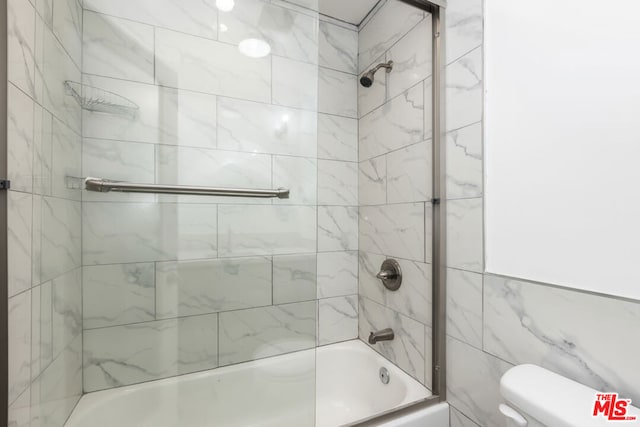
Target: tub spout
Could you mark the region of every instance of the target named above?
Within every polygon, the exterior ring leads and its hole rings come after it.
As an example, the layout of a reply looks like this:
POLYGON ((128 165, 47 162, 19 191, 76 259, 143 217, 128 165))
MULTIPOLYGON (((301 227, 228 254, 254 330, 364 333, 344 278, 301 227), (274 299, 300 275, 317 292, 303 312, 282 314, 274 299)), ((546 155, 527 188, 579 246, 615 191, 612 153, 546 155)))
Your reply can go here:
POLYGON ((387 328, 380 331, 375 332, 371 332, 368 339, 369 344, 375 344, 379 341, 386 341, 393 340, 394 338, 394 333, 392 329, 391 328, 387 328))

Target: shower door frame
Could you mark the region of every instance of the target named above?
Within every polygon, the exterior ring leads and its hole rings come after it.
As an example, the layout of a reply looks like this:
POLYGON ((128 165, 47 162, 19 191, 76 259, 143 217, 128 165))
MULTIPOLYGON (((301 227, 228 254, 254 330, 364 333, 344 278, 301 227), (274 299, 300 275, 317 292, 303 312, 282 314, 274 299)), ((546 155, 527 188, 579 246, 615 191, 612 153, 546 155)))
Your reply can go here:
POLYGON ((375 426, 382 422, 447 401, 446 371, 446 199, 445 186, 446 182, 445 111, 445 20, 447 0, 399 0, 431 14, 432 20, 432 200, 432 329, 432 396, 424 399, 349 425, 355 427, 375 426))
MULTIPOLYGON (((7 196, 7 190, 0 189, 0 312, 0 399, 2 403, 0 411, 0 425, 8 425, 8 263, 7 196)), ((7 44, 8 40, 7 27, 8 6, 6 0, 0 7, 0 179, 6 179, 8 166, 7 161, 7 81, 8 51, 7 44)))

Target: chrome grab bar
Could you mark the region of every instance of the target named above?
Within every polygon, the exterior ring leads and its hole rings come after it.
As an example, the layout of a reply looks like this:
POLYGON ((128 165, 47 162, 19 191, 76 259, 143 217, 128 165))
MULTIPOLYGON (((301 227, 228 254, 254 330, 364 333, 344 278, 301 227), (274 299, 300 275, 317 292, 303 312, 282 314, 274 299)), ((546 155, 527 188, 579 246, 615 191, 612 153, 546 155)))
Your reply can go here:
POLYGON ((272 198, 289 199, 290 190, 282 188, 274 189, 254 189, 232 188, 169 185, 159 184, 141 184, 108 180, 100 178, 88 177, 84 181, 86 190, 94 192, 111 192, 138 193, 170 194, 179 195, 202 195, 215 196, 238 197, 272 198))

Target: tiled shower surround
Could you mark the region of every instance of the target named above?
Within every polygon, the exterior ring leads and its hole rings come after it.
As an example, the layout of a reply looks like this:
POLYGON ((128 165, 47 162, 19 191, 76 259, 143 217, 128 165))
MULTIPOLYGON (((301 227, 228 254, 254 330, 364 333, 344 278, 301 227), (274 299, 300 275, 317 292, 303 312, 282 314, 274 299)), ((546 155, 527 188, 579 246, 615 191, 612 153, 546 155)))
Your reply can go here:
POLYGON ((387 74, 382 69, 376 74, 373 87, 358 87, 359 115, 359 198, 360 208, 359 231, 359 337, 366 342, 370 332, 390 327, 395 331, 395 339, 371 346, 426 386, 431 386, 431 192, 431 150, 432 128, 431 124, 432 24, 431 15, 397 0, 383 2, 359 29, 359 72, 364 72, 379 63, 393 60, 393 71, 387 74), (399 261, 403 276, 402 287, 396 292, 387 291, 375 276, 387 256, 399 261))
POLYGON ((64 93, 64 80, 80 81, 81 75, 81 31, 82 9, 77 0, 52 0, 46 1, 8 0, 8 177, 11 181, 11 189, 8 193, 9 337, 9 425, 53 426, 62 425, 82 394, 81 198, 80 191, 68 189, 65 176, 79 176, 81 170, 81 122, 80 105, 64 93))
POLYGON ((83 201, 83 254, 84 388, 87 392, 233 364, 357 337, 357 117, 356 82, 357 28, 323 19, 313 12, 284 2, 238 1, 232 12, 218 12, 214 2, 130 2, 107 0, 84 1, 83 83, 125 96, 140 107, 135 116, 83 112, 83 175, 135 182, 254 188, 291 188, 291 199, 277 200, 85 193, 83 201), (239 41, 256 35, 270 42, 272 55, 258 59, 246 57, 237 50, 239 41))

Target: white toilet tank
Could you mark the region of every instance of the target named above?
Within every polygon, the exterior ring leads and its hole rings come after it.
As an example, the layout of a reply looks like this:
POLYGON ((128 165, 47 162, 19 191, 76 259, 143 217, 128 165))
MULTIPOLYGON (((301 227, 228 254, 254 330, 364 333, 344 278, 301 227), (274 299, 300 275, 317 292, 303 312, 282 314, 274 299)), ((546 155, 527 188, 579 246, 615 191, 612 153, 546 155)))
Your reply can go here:
POLYGON ((505 404, 500 405, 500 410, 507 420, 507 427, 589 427, 593 426, 640 427, 640 410, 624 400, 627 396, 611 396, 534 365, 519 365, 506 372, 501 379, 500 388, 505 404), (616 418, 629 418, 626 420, 616 420, 616 418), (595 406, 598 408, 594 417, 595 406))

